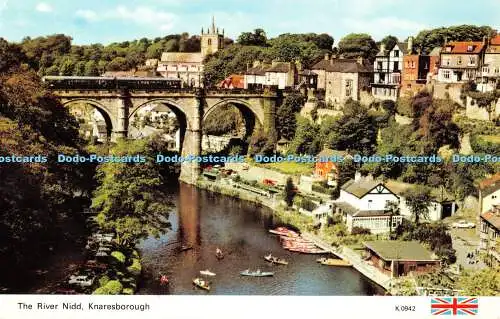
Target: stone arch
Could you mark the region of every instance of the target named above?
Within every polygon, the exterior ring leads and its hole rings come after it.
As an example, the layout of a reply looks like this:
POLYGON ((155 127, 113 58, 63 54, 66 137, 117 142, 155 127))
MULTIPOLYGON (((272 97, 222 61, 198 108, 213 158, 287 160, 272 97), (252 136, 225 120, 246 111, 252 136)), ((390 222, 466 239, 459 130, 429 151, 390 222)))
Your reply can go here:
POLYGON ((246 131, 246 136, 250 136, 252 134, 253 130, 257 124, 263 127, 264 121, 264 117, 263 112, 259 112, 260 110, 260 105, 257 109, 253 104, 243 100, 239 99, 225 99, 220 101, 219 101, 205 109, 202 120, 202 124, 206 120, 208 116, 218 108, 224 105, 233 104, 240 112, 244 118, 246 131))
POLYGON ((111 112, 106 108, 106 106, 93 99, 79 98, 81 99, 74 99, 61 103, 66 107, 71 108, 71 105, 80 103, 84 103, 90 105, 97 110, 98 110, 104 119, 106 124, 107 137, 108 139, 112 138, 113 129, 117 126, 116 124, 116 120, 113 116, 111 112))
POLYGON ((159 98, 157 99, 153 99, 142 102, 134 106, 128 116, 129 127, 133 117, 139 110, 148 105, 153 104, 162 104, 168 107, 176 116, 177 120, 179 124, 180 136, 180 151, 182 151, 184 143, 184 139, 186 134, 186 130, 192 128, 190 119, 187 113, 181 105, 170 99, 159 98))

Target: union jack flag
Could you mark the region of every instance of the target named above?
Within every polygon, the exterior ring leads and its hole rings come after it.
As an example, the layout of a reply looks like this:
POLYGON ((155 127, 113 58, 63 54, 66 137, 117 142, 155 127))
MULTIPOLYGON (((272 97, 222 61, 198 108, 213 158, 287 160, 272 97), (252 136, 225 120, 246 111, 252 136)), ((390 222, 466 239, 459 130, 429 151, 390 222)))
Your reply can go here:
POLYGON ((443 297, 441 298, 432 298, 431 303, 431 315, 478 315, 478 298, 460 297, 443 297))

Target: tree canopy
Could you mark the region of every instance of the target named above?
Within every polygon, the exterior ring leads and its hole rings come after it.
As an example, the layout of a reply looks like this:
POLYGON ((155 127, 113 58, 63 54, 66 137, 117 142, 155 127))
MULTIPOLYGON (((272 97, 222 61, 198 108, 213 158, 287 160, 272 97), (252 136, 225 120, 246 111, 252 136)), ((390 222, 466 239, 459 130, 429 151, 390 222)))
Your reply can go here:
POLYGON ((348 58, 362 57, 368 59, 373 60, 378 52, 377 46, 375 42, 370 35, 363 33, 352 33, 347 35, 341 39, 338 45, 339 53, 348 58))

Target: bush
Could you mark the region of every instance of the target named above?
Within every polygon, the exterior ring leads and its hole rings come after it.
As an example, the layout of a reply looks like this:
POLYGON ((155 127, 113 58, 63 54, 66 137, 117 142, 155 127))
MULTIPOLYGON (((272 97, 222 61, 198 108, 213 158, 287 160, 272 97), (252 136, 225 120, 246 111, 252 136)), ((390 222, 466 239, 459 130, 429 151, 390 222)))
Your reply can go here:
POLYGON ((499 154, 500 152, 500 144, 487 141, 486 141, 479 135, 471 135, 470 140, 471 146, 474 152, 478 153, 493 154, 499 154))
POLYGON ((139 259, 135 258, 132 259, 132 263, 128 268, 127 266, 127 271, 131 274, 135 276, 139 276, 142 270, 142 267, 139 259))
POLYGON ((397 113, 401 115, 409 117, 413 117, 413 113, 411 104, 412 102, 411 98, 405 97, 400 97, 397 102, 396 109, 397 113))
POLYGON ((98 295, 117 295, 121 293, 123 289, 122 285, 119 281, 115 280, 110 280, 112 281, 107 282, 105 286, 99 288, 94 291, 93 294, 98 295))
POLYGON ((125 295, 132 295, 134 294, 134 290, 131 288, 124 288, 122 294, 125 295))
POLYGON ((362 235, 366 234, 367 235, 371 234, 371 233, 370 229, 362 227, 358 227, 356 226, 352 228, 351 234, 354 235, 362 235))
POLYGON ((119 251, 113 251, 111 254, 111 255, 115 261, 119 262, 120 264, 124 264, 126 260, 126 259, 125 255, 121 252, 119 251))
POLYGON ((99 278, 98 283, 99 281, 99 287, 102 287, 106 285, 110 280, 110 279, 107 275, 103 275, 103 276, 99 278))
POLYGON ((301 198, 301 199, 298 204, 299 207, 308 211, 312 211, 317 208, 317 205, 312 201, 306 198, 301 198))

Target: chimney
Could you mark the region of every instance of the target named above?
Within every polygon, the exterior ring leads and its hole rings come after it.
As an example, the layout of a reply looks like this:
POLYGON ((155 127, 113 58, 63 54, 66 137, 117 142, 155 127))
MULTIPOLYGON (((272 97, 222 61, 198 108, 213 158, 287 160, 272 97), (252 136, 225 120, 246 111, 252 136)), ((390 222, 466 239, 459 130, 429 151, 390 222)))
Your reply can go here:
POLYGON ((408 54, 411 54, 413 50, 413 36, 410 36, 408 39, 407 45, 408 49, 407 47, 408 51, 408 54))
POLYGON ((329 60, 330 58, 329 53, 325 53, 324 58, 324 60, 329 60))
POLYGON ((488 44, 488 40, 487 42, 488 37, 487 36, 483 36, 483 43, 484 45, 488 44))
POLYGON ((257 67, 260 66, 261 62, 260 60, 254 60, 253 65, 253 67, 257 67))
POLYGON ((448 38, 446 35, 444 38, 444 45, 445 47, 448 42, 448 38))
POLYGON ((385 54, 385 44, 382 43, 380 46, 380 53, 385 54))
POLYGON ((358 56, 360 57, 356 57, 358 58, 356 59, 358 64, 361 65, 363 65, 363 57, 362 56, 358 56))
POLYGON ((354 181, 357 182, 361 180, 362 178, 362 176, 360 172, 358 171, 356 171, 354 181))

